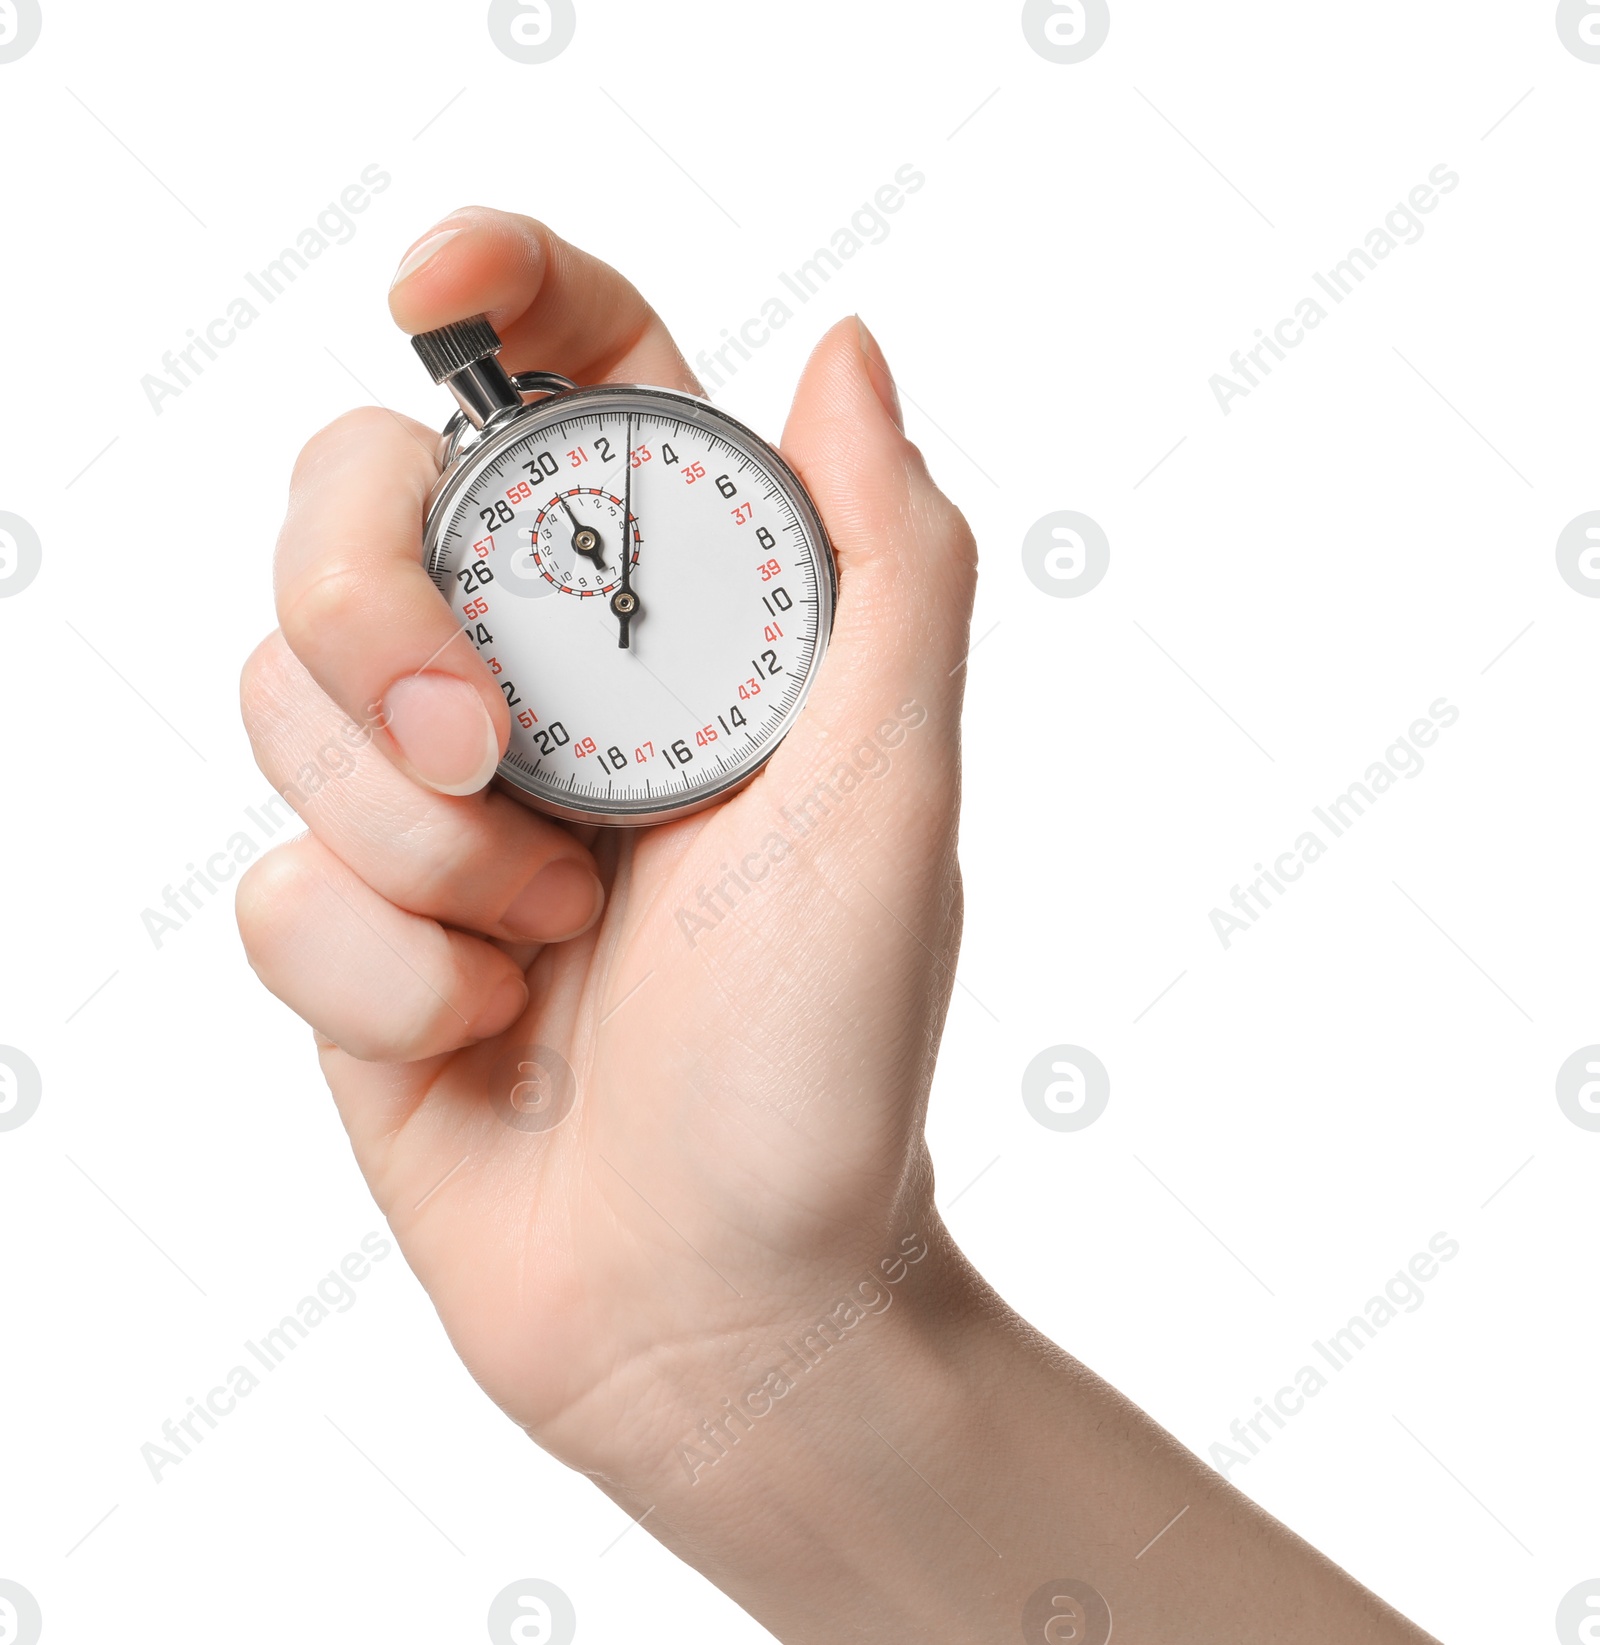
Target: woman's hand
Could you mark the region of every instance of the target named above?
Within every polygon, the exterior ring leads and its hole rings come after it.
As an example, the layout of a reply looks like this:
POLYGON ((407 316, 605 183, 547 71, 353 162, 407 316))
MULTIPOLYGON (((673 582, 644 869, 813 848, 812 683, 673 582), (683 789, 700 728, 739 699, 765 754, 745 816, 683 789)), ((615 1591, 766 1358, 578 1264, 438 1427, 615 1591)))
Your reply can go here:
MULTIPOLYGON (((351 413, 313 439, 298 464, 276 566, 280 629, 256 651, 243 675, 244 714, 262 770, 282 788, 352 721, 375 728, 353 774, 298 802, 311 833, 264 858, 243 881, 237 908, 251 962, 268 987, 315 1027, 324 1069, 371 1189, 472 1373, 517 1422, 573 1465, 625 1481, 671 1457, 699 1419, 708 1365, 733 1341, 781 1337, 812 1294, 927 1235, 932 1193, 921 1123, 959 940, 958 719, 976 560, 971 535, 902 432, 889 368, 865 329, 848 319, 823 338, 802 379, 782 447, 816 499, 837 550, 841 585, 832 642, 801 720, 751 787, 717 809, 656 830, 578 834, 485 787, 510 733, 503 697, 419 562, 424 502, 437 473, 433 432, 380 410, 351 413)), ((408 261, 391 297, 396 319, 412 333, 485 311, 504 339, 507 369, 552 369, 576 379, 699 389, 660 320, 624 279, 528 219, 477 209, 448 218, 408 261)))
MULTIPOLYGON (((1104 1645, 1113 1617, 1119 1643, 1413 1645, 1426 1637, 1248 1502, 1125 1400, 1016 1317, 964 1262, 937 1220, 922 1124, 962 923, 956 848, 959 710, 975 569, 973 538, 902 433, 888 367, 853 319, 826 335, 801 380, 783 446, 818 504, 839 556, 840 592, 832 642, 803 716, 754 784, 715 810, 652 831, 577 834, 485 788, 510 735, 504 699, 419 563, 425 501, 436 474, 432 433, 383 411, 353 413, 314 439, 298 465, 276 567, 280 625, 245 668, 244 712, 262 769, 299 807, 311 833, 260 861, 240 886, 239 921, 257 973, 315 1028, 324 1069, 370 1187, 473 1375, 530 1435, 597 1483, 791 1645, 857 1640, 1104 1645), (299 776, 353 745, 364 745, 350 775, 314 784, 299 776)), ((620 277, 526 219, 476 209, 450 218, 407 257, 391 301, 412 333, 485 311, 504 339, 506 366, 693 390, 693 379, 658 318, 620 277)))

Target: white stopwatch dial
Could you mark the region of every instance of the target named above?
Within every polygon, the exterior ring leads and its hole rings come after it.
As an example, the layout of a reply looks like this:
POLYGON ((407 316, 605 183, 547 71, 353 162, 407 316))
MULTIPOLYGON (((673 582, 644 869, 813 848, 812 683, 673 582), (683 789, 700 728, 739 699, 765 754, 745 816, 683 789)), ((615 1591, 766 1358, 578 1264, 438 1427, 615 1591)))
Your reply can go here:
POLYGON ((429 511, 424 544, 425 566, 505 696, 513 730, 498 776, 530 804, 562 818, 616 825, 655 823, 701 808, 750 780, 796 720, 822 656, 833 616, 835 573, 824 527, 802 484, 774 450, 729 416, 693 396, 642 386, 570 389, 489 421, 480 439, 443 478, 429 511))

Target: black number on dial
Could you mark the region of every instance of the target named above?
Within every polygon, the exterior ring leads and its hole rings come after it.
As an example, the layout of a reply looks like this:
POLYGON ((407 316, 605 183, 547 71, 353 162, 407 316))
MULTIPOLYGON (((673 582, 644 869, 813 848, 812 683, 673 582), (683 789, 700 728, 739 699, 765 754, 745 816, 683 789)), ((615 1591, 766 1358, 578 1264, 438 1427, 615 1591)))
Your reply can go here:
POLYGON ((548 756, 556 748, 564 746, 571 740, 569 734, 561 721, 554 721, 546 728, 533 730, 533 737, 542 756, 548 756))

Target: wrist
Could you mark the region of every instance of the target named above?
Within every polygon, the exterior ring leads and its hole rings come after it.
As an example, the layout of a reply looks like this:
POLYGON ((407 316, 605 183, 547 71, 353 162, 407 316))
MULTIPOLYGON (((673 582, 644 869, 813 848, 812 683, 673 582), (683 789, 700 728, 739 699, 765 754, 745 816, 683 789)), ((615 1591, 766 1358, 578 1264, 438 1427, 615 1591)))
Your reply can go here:
MULTIPOLYGON (((1021 1320, 976 1275, 935 1217, 920 1240, 928 1249, 892 1288, 892 1302, 783 1376, 790 1388, 748 1425, 730 1416, 738 1394, 714 1395, 710 1431, 696 1421, 704 1467, 674 1458, 650 1477, 646 1496, 613 1488, 613 1494, 665 1544, 735 1599, 786 1645, 836 1645, 846 1640, 962 1645, 980 1638, 1077 1639, 1103 1645, 1113 1615, 1130 1638, 1183 1638, 1197 1645, 1261 1645, 1284 1638, 1284 1615, 1295 1616, 1305 1645, 1357 1638, 1395 1645, 1428 1645, 1426 1636, 1255 1507, 1120 1395, 1021 1320), (1159 1542, 1161 1558, 1139 1562, 1159 1542)), ((775 1347, 802 1346, 793 1333, 818 1322, 802 1311, 775 1347)), ((734 1391, 763 1382, 733 1377, 734 1391)), ((740 1366, 761 1360, 754 1344, 740 1366)))
POLYGON ((635 1457, 622 1478, 607 1471, 601 1486, 656 1537, 704 1573, 786 1641, 837 1640, 842 1617, 853 1616, 859 1637, 889 1637, 922 1613, 923 1551, 962 1571, 961 1585, 976 1596, 992 1588, 998 1551, 940 1500, 952 1468, 962 1469, 950 1436, 968 1431, 1005 1355, 1014 1318, 979 1282, 932 1212, 924 1222, 885 1242, 885 1251, 796 1289, 795 1301, 773 1325, 742 1340, 721 1339, 661 1400, 654 1457, 635 1457))
POLYGON ((683 1499, 698 1512, 742 1522, 754 1491, 800 1502, 811 1482, 808 1464, 821 1431, 831 1431, 846 1410, 864 1409, 875 1397, 920 1387, 939 1356, 939 1340, 947 1329, 946 1303, 952 1289, 951 1248, 942 1226, 916 1228, 887 1243, 885 1254, 818 1277, 772 1326, 707 1364, 708 1379, 694 1390, 661 1487, 681 1486, 683 1499))

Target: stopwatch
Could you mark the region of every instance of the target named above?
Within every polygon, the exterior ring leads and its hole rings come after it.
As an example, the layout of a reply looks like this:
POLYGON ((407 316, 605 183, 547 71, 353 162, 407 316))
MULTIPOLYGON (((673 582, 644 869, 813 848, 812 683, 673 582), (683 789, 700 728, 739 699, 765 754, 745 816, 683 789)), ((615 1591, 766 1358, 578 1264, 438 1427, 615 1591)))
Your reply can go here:
POLYGON ((720 801, 751 781, 797 720, 826 648, 838 589, 833 554, 820 515, 797 475, 763 439, 705 399, 671 389, 619 384, 584 387, 551 372, 507 373, 497 359, 501 342, 486 318, 476 317, 412 339, 433 380, 451 389, 459 408, 444 429, 441 476, 428 502, 422 546, 423 564, 506 699, 513 729, 496 779, 523 803, 565 820, 636 827, 681 817, 720 801))

